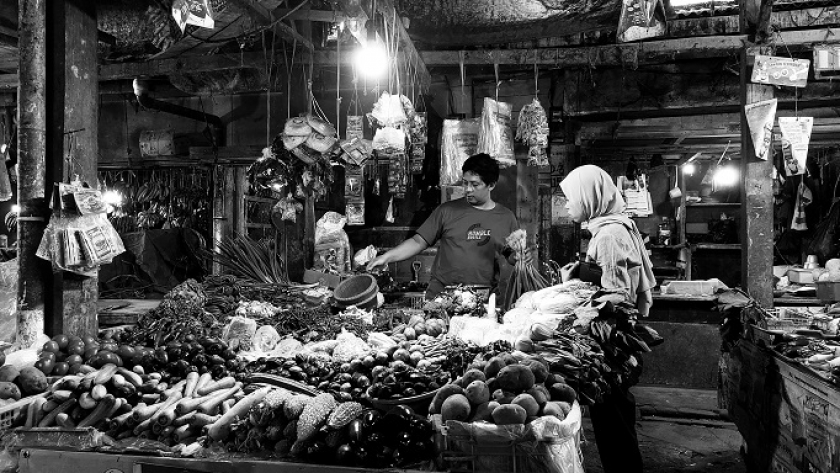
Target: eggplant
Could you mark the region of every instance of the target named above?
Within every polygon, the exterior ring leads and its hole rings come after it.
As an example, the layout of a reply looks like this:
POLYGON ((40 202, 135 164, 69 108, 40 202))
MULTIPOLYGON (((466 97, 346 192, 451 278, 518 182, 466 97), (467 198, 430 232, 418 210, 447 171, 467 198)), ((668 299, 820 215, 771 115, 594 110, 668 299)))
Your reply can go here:
POLYGON ((367 448, 360 445, 355 447, 355 464, 361 466, 368 466, 370 463, 370 454, 367 448))
MULTIPOLYGON (((225 363, 225 359, 218 355, 212 355, 208 357, 208 362, 212 365, 224 365, 225 363)), ((267 367, 273 367, 277 365, 272 364, 272 360, 269 360, 266 364, 267 367)))
POLYGON ((338 463, 342 465, 348 466, 354 464, 356 460, 356 452, 354 448, 349 444, 345 444, 338 447, 335 453, 335 458, 338 463))
POLYGON ((224 365, 215 365, 210 368, 210 372, 211 376, 215 379, 219 379, 225 376, 222 375, 226 372, 224 365))
POLYGON ((192 363, 197 366, 203 366, 208 364, 208 361, 207 356, 201 353, 198 353, 194 355, 192 359, 192 363))
MULTIPOLYGON (((348 429, 349 437, 352 442, 359 443, 364 442, 365 438, 364 434, 366 429, 362 419, 357 418, 350 422, 348 429)), ((357 456, 358 454, 358 448, 357 450, 357 456)))
POLYGON ((381 413, 378 411, 373 409, 369 409, 364 411, 360 418, 363 424, 366 429, 372 429, 382 417, 381 413))
POLYGON ((236 357, 236 353, 232 350, 228 348, 222 351, 221 355, 225 360, 234 360, 236 357))

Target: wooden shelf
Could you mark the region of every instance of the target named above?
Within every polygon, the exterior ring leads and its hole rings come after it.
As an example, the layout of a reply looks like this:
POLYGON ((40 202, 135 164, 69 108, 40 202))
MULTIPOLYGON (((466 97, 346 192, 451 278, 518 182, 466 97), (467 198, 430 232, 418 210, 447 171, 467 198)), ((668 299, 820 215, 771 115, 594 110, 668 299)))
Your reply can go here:
POLYGON ((254 202, 269 203, 274 204, 278 202, 278 199, 261 197, 253 196, 246 196, 245 195, 244 200, 252 202, 254 202))
POLYGON ((718 297, 711 295, 696 295, 698 296, 683 294, 671 294, 653 293, 651 298, 655 301, 664 301, 687 302, 710 302, 715 301, 718 297))
POLYGON ((270 229, 274 228, 272 224, 251 223, 246 223, 245 226, 247 228, 253 228, 270 229))
POLYGON ((705 243, 700 243, 692 246, 697 249, 706 250, 741 250, 741 244, 727 244, 705 243))
POLYGON ((709 202, 691 203, 686 202, 685 207, 740 207, 742 203, 726 203, 725 202, 715 203, 709 202))
POLYGON ((663 249, 674 250, 678 250, 684 247, 685 245, 683 244, 671 245, 651 244, 650 243, 649 248, 654 249, 663 249))

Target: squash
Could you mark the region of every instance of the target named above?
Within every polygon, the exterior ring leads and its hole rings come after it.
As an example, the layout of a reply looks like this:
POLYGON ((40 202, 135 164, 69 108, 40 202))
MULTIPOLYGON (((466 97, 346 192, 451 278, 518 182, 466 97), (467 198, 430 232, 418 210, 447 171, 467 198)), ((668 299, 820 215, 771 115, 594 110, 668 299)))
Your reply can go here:
POLYGON ((10 399, 15 401, 20 400, 21 396, 21 392, 17 385, 11 382, 0 382, 0 400, 8 400, 10 399))
POLYGON ((494 409, 492 413, 492 418, 497 425, 505 425, 524 424, 527 418, 527 413, 524 408, 516 404, 504 404, 506 405, 501 405, 494 409))
POLYGON ((534 374, 529 367, 518 364, 505 366, 498 374, 496 381, 501 389, 515 393, 520 393, 531 389, 535 383, 535 378, 534 374))

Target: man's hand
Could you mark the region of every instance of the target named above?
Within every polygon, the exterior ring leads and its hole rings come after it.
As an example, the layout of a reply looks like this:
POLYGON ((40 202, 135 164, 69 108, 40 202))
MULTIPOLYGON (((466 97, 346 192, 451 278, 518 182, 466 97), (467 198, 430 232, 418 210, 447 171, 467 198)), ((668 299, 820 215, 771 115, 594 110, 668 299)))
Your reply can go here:
POLYGON ((561 281, 565 283, 566 282, 578 276, 579 272, 580 262, 571 262, 560 268, 561 281))
POLYGON ((389 260, 386 253, 375 258, 368 263, 366 267, 366 271, 371 271, 377 269, 381 267, 387 267, 389 260))
MULTIPOLYGON (((535 259, 533 252, 530 248, 525 250, 522 254, 522 262, 525 264, 534 264, 535 259)), ((506 258, 509 264, 514 265, 519 261, 519 252, 514 251, 506 258)))

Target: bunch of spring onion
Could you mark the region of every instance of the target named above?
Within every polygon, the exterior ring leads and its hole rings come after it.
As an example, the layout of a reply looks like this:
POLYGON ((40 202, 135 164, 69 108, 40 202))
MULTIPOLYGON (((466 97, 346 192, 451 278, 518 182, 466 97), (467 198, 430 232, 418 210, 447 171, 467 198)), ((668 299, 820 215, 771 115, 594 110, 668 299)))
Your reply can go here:
POLYGON ((530 262, 525 262, 527 251, 527 232, 523 229, 519 229, 511 233, 505 240, 506 245, 516 253, 517 257, 516 263, 507 284, 504 305, 505 311, 509 310, 522 294, 532 291, 536 291, 549 286, 549 283, 530 262))

